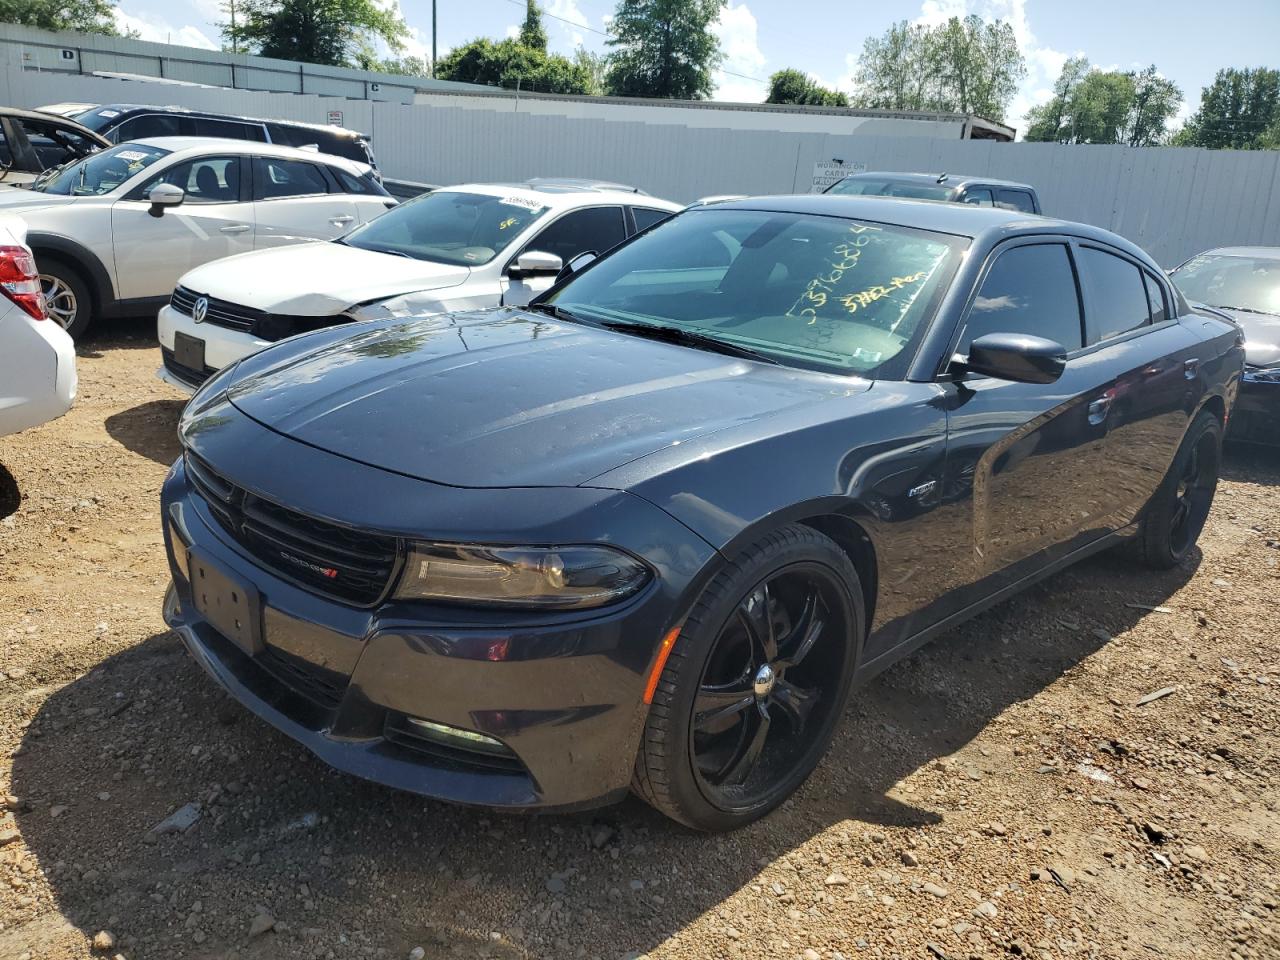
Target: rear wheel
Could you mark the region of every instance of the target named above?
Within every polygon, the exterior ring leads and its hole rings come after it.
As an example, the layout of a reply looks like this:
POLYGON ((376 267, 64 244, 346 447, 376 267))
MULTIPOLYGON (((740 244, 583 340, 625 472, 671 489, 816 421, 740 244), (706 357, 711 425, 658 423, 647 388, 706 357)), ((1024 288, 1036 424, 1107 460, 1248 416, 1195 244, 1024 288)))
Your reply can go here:
POLYGON ((863 635, 864 607, 857 574, 845 553, 829 538, 803 525, 787 525, 742 551, 708 586, 686 621, 662 673, 646 725, 633 780, 634 791, 663 813, 695 829, 718 831, 743 826, 774 809, 803 783, 826 751, 851 689, 857 639, 863 635))
POLYGON ((1207 519, 1219 477, 1222 443, 1222 425, 1211 411, 1202 411, 1192 423, 1164 480, 1149 504, 1142 520, 1138 540, 1145 562, 1154 569, 1170 569, 1182 563, 1192 551, 1207 519))
POLYGON ((50 316, 74 338, 78 338, 88 326, 92 317, 93 303, 89 289, 79 272, 62 261, 40 257, 38 261, 39 278, 50 316))

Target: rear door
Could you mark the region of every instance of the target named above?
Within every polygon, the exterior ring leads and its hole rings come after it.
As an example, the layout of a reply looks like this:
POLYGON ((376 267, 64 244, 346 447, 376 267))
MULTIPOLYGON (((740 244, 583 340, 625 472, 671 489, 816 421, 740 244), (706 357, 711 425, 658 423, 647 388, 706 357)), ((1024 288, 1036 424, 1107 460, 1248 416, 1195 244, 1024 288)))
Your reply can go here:
POLYGON ((1102 413, 1109 427, 1104 462, 1112 481, 1108 484, 1114 526, 1123 526, 1137 517, 1160 483, 1184 434, 1197 391, 1197 349, 1201 342, 1173 316, 1172 298, 1164 283, 1144 265, 1112 247, 1082 240, 1075 247, 1083 283, 1091 361, 1111 382, 1102 413))
POLYGON ((179 277, 192 267, 233 254, 251 251, 254 246, 254 210, 246 187, 245 158, 237 155, 216 155, 178 162, 160 171, 113 205, 111 215, 117 287, 120 300, 168 295, 179 277), (183 204, 165 209, 161 216, 151 216, 148 194, 159 183, 175 184, 186 192, 183 204))
POLYGON ((1064 237, 1022 240, 1000 246, 987 265, 959 332, 955 353, 965 357, 971 340, 988 333, 1026 333, 1058 341, 1068 350, 1068 362, 1060 380, 1050 385, 1026 384, 973 375, 945 386, 951 392, 944 499, 972 502, 972 569, 940 614, 946 616, 1005 587, 1107 533, 1110 473, 1105 469, 1107 424, 1096 417, 1096 402, 1108 392, 1108 374, 1087 356, 1082 305, 1070 242, 1064 237))
MULTIPOLYGON (((556 254, 567 264, 575 257, 586 252, 602 254, 626 239, 626 225, 622 206, 600 206, 573 210, 562 215, 539 231, 510 261, 507 270, 523 251, 537 251, 556 254)), ((553 275, 526 277, 512 276, 508 273, 504 278, 503 305, 525 306, 533 297, 549 288, 556 281, 553 275)))
POLYGON ((357 205, 351 195, 341 191, 336 181, 326 174, 322 164, 299 159, 272 157, 253 157, 253 185, 256 226, 256 245, 258 249, 312 240, 328 240, 345 233, 358 219, 357 205))

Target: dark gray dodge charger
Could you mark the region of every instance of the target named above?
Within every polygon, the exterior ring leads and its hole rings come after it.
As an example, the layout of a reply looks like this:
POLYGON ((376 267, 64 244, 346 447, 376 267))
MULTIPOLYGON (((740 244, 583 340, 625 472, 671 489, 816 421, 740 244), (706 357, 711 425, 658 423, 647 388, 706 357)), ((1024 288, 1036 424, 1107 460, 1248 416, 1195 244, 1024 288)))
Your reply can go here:
POLYGON ((161 492, 173 584, 164 613, 197 661, 241 703, 339 769, 422 795, 498 808, 574 808, 608 803, 631 791, 693 828, 724 831, 764 815, 796 789, 817 765, 856 686, 945 629, 1086 555, 1126 541, 1153 568, 1176 566, 1192 553, 1216 488, 1222 433, 1242 377, 1241 331, 1227 320, 1194 312, 1149 257, 1123 239, 1095 228, 997 209, 864 197, 753 198, 690 209, 572 273, 531 306, 348 326, 295 337, 219 373, 193 398, 179 425, 183 449, 161 492))

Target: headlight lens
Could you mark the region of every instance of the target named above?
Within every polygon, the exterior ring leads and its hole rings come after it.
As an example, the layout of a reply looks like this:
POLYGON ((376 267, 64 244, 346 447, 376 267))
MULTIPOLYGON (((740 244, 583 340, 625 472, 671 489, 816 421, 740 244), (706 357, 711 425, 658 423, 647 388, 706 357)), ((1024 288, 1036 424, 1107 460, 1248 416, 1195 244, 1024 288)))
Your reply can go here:
POLYGON ((650 574, 642 563, 621 551, 601 546, 577 546, 533 548, 440 544, 417 544, 412 547, 396 596, 401 599, 441 601, 455 603, 564 609, 595 607, 614 602, 634 593, 646 583, 650 574))

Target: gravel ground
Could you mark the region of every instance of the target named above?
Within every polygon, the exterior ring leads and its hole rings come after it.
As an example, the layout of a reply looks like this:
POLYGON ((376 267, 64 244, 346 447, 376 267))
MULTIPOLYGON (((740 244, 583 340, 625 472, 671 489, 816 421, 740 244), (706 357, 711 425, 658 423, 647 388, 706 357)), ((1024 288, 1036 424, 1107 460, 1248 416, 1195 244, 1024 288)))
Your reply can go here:
POLYGON ((0 800, 0 958, 498 958, 673 958, 1280 957, 1280 723, 1280 455, 1233 450, 1196 562, 1161 576, 1131 568, 1123 555, 1096 557, 942 638, 859 692, 827 759, 800 793, 767 820, 727 837, 693 836, 636 802, 573 817, 511 817, 435 804, 338 775, 218 693, 162 624, 159 605, 168 579, 157 515, 158 486, 178 450, 173 430, 182 399, 152 377, 159 360, 148 321, 119 323, 80 351, 81 397, 68 417, 0 444, 0 800))

